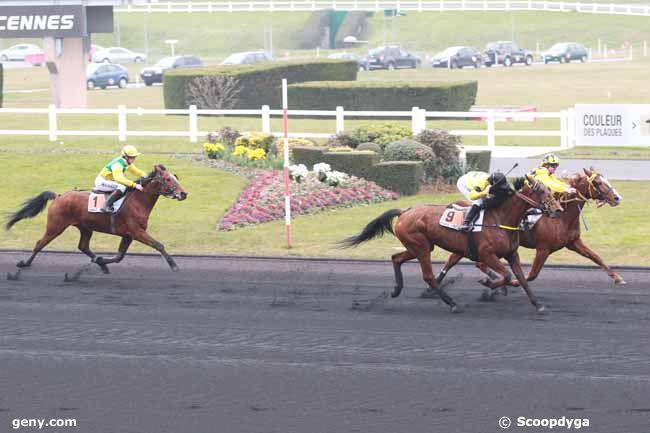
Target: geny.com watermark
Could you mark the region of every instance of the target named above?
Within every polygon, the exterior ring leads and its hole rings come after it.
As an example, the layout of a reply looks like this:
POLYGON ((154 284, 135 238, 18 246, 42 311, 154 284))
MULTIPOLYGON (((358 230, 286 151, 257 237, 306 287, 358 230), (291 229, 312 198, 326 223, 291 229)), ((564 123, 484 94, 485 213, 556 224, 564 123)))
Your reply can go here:
MULTIPOLYGON (((578 430, 584 427, 589 427, 590 423, 588 418, 569 418, 565 417, 557 418, 529 418, 522 416, 516 418, 515 423, 516 427, 542 427, 550 429, 561 428, 569 430, 572 429, 578 430)), ((509 417, 503 416, 498 421, 499 426, 503 429, 507 429, 511 427, 513 423, 509 417)))
POLYGON ((76 427, 77 423, 76 419, 12 419, 12 428, 15 430, 25 427, 37 428, 40 430, 44 428, 55 427, 76 427))

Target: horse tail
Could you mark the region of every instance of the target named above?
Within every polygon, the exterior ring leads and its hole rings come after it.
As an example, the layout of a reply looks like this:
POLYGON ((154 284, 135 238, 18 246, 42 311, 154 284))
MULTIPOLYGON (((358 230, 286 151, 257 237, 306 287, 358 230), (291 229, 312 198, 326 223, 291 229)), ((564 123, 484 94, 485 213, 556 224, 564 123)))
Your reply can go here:
POLYGON ((392 224, 393 219, 401 215, 403 211, 399 209, 390 209, 379 216, 366 225, 359 235, 349 237, 340 242, 343 248, 353 247, 370 240, 383 236, 385 232, 389 232, 394 235, 392 224))
POLYGON ((44 191, 38 195, 24 202, 22 208, 7 217, 6 230, 8 230, 16 223, 25 218, 31 218, 37 215, 43 211, 49 201, 57 197, 57 194, 51 191, 44 191))

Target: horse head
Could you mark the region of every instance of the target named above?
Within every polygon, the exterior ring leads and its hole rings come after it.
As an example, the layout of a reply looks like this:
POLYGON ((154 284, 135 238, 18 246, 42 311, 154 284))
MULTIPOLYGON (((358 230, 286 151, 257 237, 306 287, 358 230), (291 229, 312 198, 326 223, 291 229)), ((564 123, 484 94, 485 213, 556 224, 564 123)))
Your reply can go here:
POLYGON ((154 170, 149 175, 142 179, 142 183, 146 191, 181 201, 186 199, 188 194, 180 184, 177 177, 172 173, 166 169, 164 165, 160 164, 154 166, 154 170))
POLYGON ((530 199, 531 199, 533 195, 537 198, 537 201, 533 200, 528 203, 541 210, 551 218, 557 218, 563 210, 561 204, 556 200, 552 191, 542 183, 527 174, 525 177, 526 181, 521 189, 520 193, 530 199))
POLYGON ((599 201, 601 204, 606 203, 613 207, 618 206, 622 200, 622 196, 617 192, 607 179, 606 177, 599 173, 591 166, 589 169, 583 168, 584 174, 579 174, 572 178, 572 186, 576 188, 585 198, 599 201))

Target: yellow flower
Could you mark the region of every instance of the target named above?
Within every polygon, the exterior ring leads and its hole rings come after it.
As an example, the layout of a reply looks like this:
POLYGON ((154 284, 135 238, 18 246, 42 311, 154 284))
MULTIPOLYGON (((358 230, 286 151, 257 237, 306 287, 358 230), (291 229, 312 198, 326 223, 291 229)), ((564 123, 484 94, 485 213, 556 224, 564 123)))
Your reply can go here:
POLYGON ((233 155, 235 156, 246 155, 248 151, 248 148, 244 146, 240 145, 237 145, 234 150, 232 154, 233 155))
POLYGON ((257 160, 264 159, 266 155, 266 153, 263 148, 259 148, 255 149, 248 149, 247 154, 248 159, 253 160, 257 160))

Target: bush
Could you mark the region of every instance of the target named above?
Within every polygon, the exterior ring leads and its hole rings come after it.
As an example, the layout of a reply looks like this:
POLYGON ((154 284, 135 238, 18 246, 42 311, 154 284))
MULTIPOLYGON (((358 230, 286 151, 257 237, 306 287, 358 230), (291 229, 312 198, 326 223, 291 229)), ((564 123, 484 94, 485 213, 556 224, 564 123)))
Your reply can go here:
POLYGON ((412 134, 411 129, 407 127, 388 123, 382 123, 378 124, 363 125, 354 130, 350 135, 359 143, 375 143, 379 145, 382 150, 390 143, 405 138, 411 138, 412 134))
POLYGON ((308 167, 312 167, 316 164, 323 162, 323 156, 327 149, 322 147, 304 147, 294 147, 292 150, 292 162, 295 164, 303 164, 308 167))
POLYGON ((328 80, 332 82, 339 80, 357 80, 357 61, 321 59, 295 62, 273 62, 248 65, 229 65, 184 69, 177 69, 166 72, 163 86, 165 109, 187 109, 191 102, 201 109, 220 108, 245 109, 258 109, 263 105, 268 105, 272 108, 280 108, 282 103, 281 81, 285 77, 289 83, 298 83, 310 80, 328 80))
POLYGON ((491 151, 470 151, 466 152, 466 158, 465 171, 482 171, 488 173, 490 172, 491 151))
POLYGON ((219 131, 217 135, 218 141, 222 142, 228 146, 233 147, 237 138, 239 138, 241 135, 238 130, 228 127, 224 127, 219 131))
MULTIPOLYGON (((288 138, 289 158, 291 160, 293 160, 293 149, 297 147, 315 147, 316 143, 311 140, 303 138, 288 138)), ((284 138, 277 138, 274 143, 271 149, 271 153, 278 157, 283 158, 284 146, 284 138)))
POLYGON ((340 132, 335 135, 331 136, 328 140, 326 144, 327 147, 345 147, 356 148, 359 143, 358 139, 354 136, 350 134, 344 132, 340 132))
POLYGON ((380 145, 376 143, 368 142, 364 143, 362 143, 357 146, 355 150, 364 151, 362 150, 368 151, 372 151, 378 154, 382 154, 382 149, 380 145))
POLYGON ((370 167, 379 162, 379 158, 374 152, 362 151, 352 151, 338 152, 329 151, 324 153, 321 161, 330 165, 333 170, 340 171, 352 175, 365 178, 367 172, 370 167))
POLYGON ((458 147, 462 142, 461 137, 449 134, 447 131, 438 129, 427 129, 416 136, 415 139, 419 142, 431 148, 436 158, 437 162, 434 175, 449 182, 455 182, 457 178, 463 174, 463 170, 461 162, 459 158, 460 151, 458 147))
POLYGON ((343 106, 345 110, 368 111, 376 110, 399 111, 409 111, 415 106, 431 111, 468 111, 475 102, 477 91, 477 81, 455 83, 426 81, 416 82, 382 81, 318 81, 314 78, 288 86, 288 95, 293 109, 306 110, 332 110, 338 106, 343 106))
POLYGON ((239 136, 235 141, 234 145, 237 147, 243 146, 243 147, 251 149, 263 149, 266 154, 274 149, 275 136, 271 134, 256 132, 252 133, 252 134, 244 136, 239 136))
POLYGON ((382 156, 385 161, 421 161, 423 166, 424 174, 422 181, 427 182, 433 182, 436 176, 437 161, 433 152, 430 148, 416 141, 408 139, 402 139, 387 145, 382 156))
POLYGON ((375 165, 368 170, 366 174, 366 179, 371 180, 385 188, 399 193, 403 195, 413 195, 419 193, 421 180, 424 174, 423 166, 421 162, 411 161, 399 161, 397 162, 383 162, 375 165))

